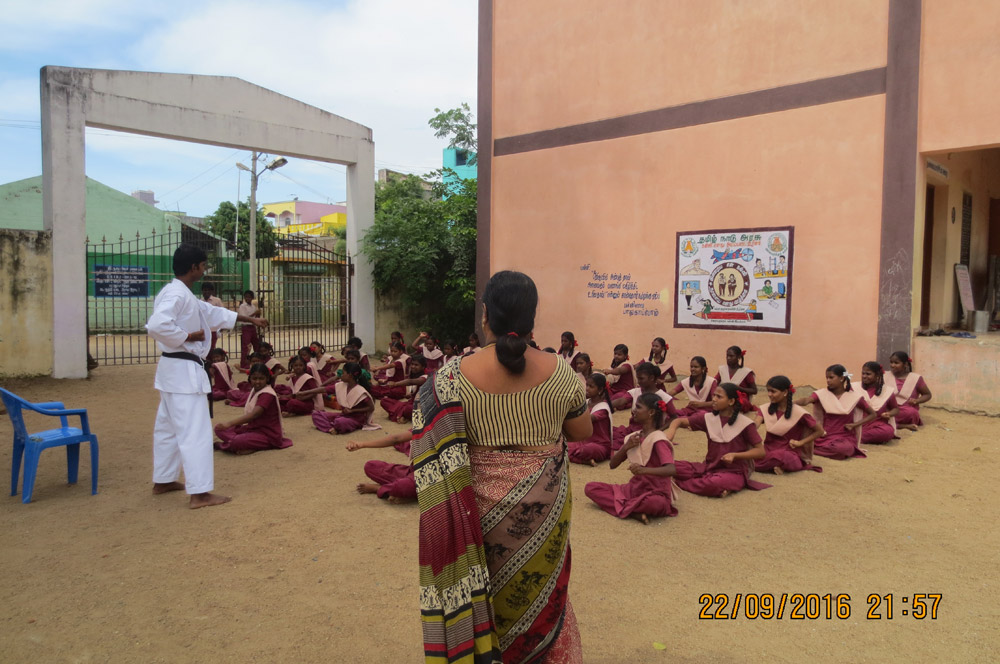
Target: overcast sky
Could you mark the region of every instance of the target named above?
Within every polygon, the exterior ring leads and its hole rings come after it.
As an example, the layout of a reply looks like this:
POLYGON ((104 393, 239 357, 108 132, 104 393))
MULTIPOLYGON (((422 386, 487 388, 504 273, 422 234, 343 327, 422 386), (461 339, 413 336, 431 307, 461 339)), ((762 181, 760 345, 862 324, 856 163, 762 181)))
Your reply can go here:
MULTIPOLYGON (((471 0, 302 0, 277 2, 214 0, 178 0, 144 3, 133 0, 0 0, 0 15, 5 28, 0 51, 0 184, 40 175, 39 69, 45 65, 235 76, 373 128, 376 166, 420 174, 440 167, 445 141, 435 138, 427 123, 436 108, 453 108, 466 101, 475 109, 477 4, 471 0)), ((237 160, 248 164, 251 153, 101 130, 87 129, 86 175, 128 194, 137 189, 153 189, 162 208, 200 216, 213 212, 221 200, 232 200, 249 195, 249 177, 235 168, 237 160)), ((284 168, 262 176, 257 199, 263 202, 292 199, 333 202, 345 199, 345 167, 294 159, 284 168)))

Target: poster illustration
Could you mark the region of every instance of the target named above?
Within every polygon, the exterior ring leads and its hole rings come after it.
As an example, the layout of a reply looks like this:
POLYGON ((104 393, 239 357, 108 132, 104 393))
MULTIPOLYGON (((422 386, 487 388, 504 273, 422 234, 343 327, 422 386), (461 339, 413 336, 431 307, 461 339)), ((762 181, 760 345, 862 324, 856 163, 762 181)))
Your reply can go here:
POLYGON ((752 331, 790 333, 794 227, 767 227, 677 233, 677 265, 674 325, 681 328, 738 329, 752 331))

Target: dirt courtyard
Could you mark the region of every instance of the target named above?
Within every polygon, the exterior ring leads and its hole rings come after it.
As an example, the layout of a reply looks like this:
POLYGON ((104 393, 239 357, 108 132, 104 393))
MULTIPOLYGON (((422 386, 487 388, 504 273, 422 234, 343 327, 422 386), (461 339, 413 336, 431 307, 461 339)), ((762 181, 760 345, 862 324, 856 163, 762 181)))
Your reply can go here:
MULTIPOLYGON (((376 415, 384 430, 339 437, 320 434, 306 418, 284 420, 294 447, 247 456, 215 455, 216 491, 235 497, 231 505, 187 511, 185 494, 151 495, 151 431, 158 400, 152 387, 154 366, 99 367, 87 381, 23 380, 2 385, 32 401, 57 400, 89 410, 92 428, 100 440, 100 493, 91 497, 89 454, 81 450, 80 483, 67 487, 65 457, 59 448, 43 452, 32 504, 22 505, 20 495, 3 500, 0 661, 18 662, 419 662, 422 656, 417 594, 417 506, 395 506, 355 491, 367 458, 406 462, 394 449, 345 451, 347 439, 370 439, 405 429, 376 415)), ((1000 662, 1000 501, 995 480, 1000 474, 1000 420, 925 408, 925 428, 887 446, 869 446, 867 459, 844 461, 817 460, 825 472, 754 476, 774 488, 712 500, 681 492, 678 517, 654 521, 650 526, 615 519, 596 508, 582 493, 587 480, 628 481, 626 469, 572 467, 574 497, 572 598, 588 663, 661 662, 1000 662), (730 596, 729 616, 736 595, 829 594, 849 594, 850 618, 828 617, 821 598, 818 619, 790 619, 791 599, 782 619, 747 619, 745 603, 734 618, 699 620, 702 594, 730 596), (936 620, 912 618, 912 597, 919 593, 942 593, 936 620), (892 620, 882 597, 878 619, 867 619, 869 594, 893 595, 892 620)), ((704 435, 682 430, 676 452, 681 459, 702 460, 705 450, 704 435)), ((234 418, 239 410, 218 404, 215 420, 234 418)), ((0 467, 11 468, 11 445, 0 446, 0 467)), ((0 415, 0 439, 11 440, 10 420, 0 415)), ((29 431, 53 426, 38 415, 29 420, 29 431)))

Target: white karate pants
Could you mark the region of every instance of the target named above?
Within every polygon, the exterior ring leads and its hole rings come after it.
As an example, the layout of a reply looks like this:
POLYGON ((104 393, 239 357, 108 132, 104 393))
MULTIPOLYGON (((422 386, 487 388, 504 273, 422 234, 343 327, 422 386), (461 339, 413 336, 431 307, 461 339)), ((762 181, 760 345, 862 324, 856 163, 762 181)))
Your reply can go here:
POLYGON ((153 431, 153 483, 168 483, 177 481, 182 466, 184 471, 186 490, 187 494, 199 494, 214 490, 213 432, 206 395, 175 393, 160 391, 160 402, 153 431))

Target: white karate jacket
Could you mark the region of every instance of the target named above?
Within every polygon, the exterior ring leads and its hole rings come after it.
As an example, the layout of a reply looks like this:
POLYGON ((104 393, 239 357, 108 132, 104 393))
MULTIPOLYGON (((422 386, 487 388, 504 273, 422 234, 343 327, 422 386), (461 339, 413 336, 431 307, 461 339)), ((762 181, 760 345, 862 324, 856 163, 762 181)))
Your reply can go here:
MULTIPOLYGON (((161 352, 189 352, 205 360, 210 349, 212 332, 222 329, 231 329, 235 325, 237 313, 221 307, 214 306, 199 298, 182 282, 175 278, 161 290, 154 300, 154 310, 146 325, 147 332, 155 340, 161 352), (186 341, 188 333, 204 330, 204 341, 186 341)), ((211 388, 207 374, 203 367, 194 362, 184 359, 160 357, 154 384, 155 389, 166 392, 186 394, 209 393, 211 388)))

